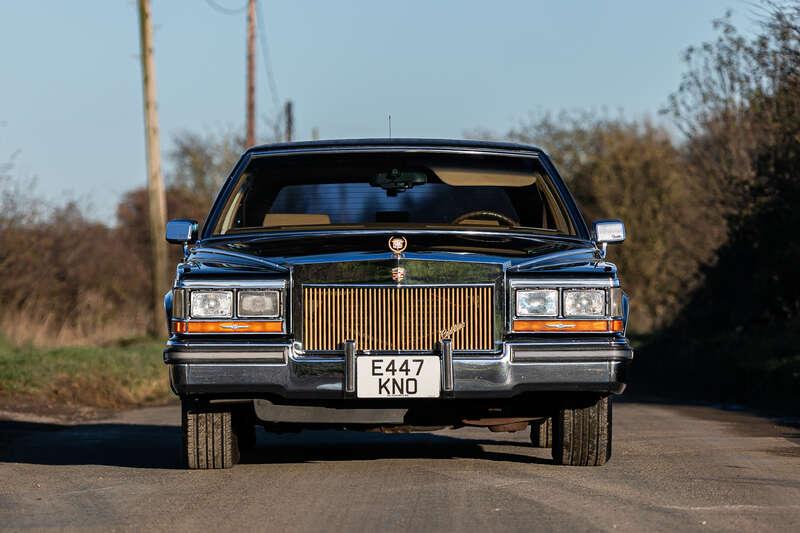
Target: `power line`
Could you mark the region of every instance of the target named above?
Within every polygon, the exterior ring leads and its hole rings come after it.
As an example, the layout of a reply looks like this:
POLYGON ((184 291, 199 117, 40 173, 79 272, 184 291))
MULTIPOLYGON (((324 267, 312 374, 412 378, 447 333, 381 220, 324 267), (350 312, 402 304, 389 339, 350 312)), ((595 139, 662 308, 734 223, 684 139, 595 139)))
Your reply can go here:
POLYGON ((259 27, 257 37, 259 41, 262 57, 273 102, 275 109, 280 109, 280 101, 271 63, 267 38, 267 33, 263 19, 261 2, 256 1, 257 22, 259 27))
MULTIPOLYGON (((260 2, 256 1, 257 22, 258 26, 257 38, 259 43, 265 71, 272 101, 275 109, 280 109, 281 106, 277 86, 272 68, 272 64, 270 55, 266 29, 263 16, 263 9, 260 2)), ((220 5, 214 0, 206 0, 206 3, 213 9, 220 13, 227 15, 236 15, 245 11, 248 6, 248 2, 238 8, 230 8, 220 5)))
POLYGON ((247 2, 240 8, 230 8, 220 5, 213 0, 206 0, 206 2, 210 7, 219 12, 223 14, 230 15, 235 15, 243 12, 247 7, 247 2))

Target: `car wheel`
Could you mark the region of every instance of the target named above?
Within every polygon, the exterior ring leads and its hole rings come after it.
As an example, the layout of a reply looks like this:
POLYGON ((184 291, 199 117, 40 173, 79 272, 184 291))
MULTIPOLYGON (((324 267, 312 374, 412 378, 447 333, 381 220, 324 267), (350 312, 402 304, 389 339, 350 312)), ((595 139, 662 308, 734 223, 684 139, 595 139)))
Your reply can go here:
POLYGON ((238 440, 232 424, 232 411, 210 405, 197 404, 184 399, 182 403, 183 453, 185 466, 190 469, 219 469, 233 467, 239 460, 239 453, 238 440))
POLYGON ((531 442, 534 447, 545 448, 552 448, 552 417, 547 418, 539 421, 530 422, 531 431, 530 434, 531 442))
POLYGON ((612 429, 612 416, 611 401, 607 396, 598 399, 592 404, 578 407, 561 409, 553 419, 553 458, 557 464, 577 466, 601 466, 611 458, 612 429))

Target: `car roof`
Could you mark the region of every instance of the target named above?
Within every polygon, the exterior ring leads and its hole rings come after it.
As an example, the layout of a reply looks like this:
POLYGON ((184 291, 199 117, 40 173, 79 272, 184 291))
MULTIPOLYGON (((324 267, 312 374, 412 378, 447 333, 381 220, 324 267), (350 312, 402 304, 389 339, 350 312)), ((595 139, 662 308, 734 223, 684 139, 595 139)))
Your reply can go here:
POLYGON ((247 153, 277 151, 319 149, 329 149, 378 148, 382 147, 391 148, 428 148, 461 150, 465 149, 533 152, 541 156, 545 153, 541 148, 531 145, 501 141, 453 139, 396 138, 367 138, 365 139, 342 139, 290 142, 286 142, 258 145, 248 148, 247 153))

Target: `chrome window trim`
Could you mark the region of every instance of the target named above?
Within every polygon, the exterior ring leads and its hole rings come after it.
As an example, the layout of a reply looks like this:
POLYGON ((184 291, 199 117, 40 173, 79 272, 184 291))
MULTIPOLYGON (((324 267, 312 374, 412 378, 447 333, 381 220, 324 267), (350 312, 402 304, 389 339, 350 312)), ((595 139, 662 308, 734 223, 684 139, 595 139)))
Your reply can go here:
POLYGON ((367 142, 365 146, 338 146, 320 147, 316 146, 258 150, 249 151, 244 154, 228 177, 214 203, 209 217, 204 224, 202 234, 204 239, 219 237, 228 237, 230 233, 221 234, 215 233, 219 226, 222 213, 235 193, 239 179, 253 160, 274 157, 278 158, 312 154, 370 154, 374 153, 443 154, 450 154, 466 156, 500 156, 513 158, 534 160, 540 164, 544 175, 556 192, 565 216, 565 220, 573 234, 556 234, 560 237, 573 238, 584 241, 590 238, 591 234, 579 213, 572 197, 561 181, 561 177, 549 162, 546 152, 538 148, 521 146, 517 148, 483 147, 465 148, 405 145, 371 145, 367 142), (586 234, 581 236, 581 229, 585 230, 586 234), (219 204, 222 197, 226 200, 219 204))
POLYGON ((345 147, 341 146, 327 147, 294 148, 256 151, 250 153, 248 158, 257 159, 269 157, 283 157, 312 154, 361 153, 418 153, 468 155, 498 155, 539 160, 541 156, 540 152, 536 150, 492 148, 478 148, 418 147, 407 145, 387 146, 345 147))
MULTIPOLYGON (((519 237, 534 239, 544 239, 561 240, 573 243, 582 243, 591 246, 588 240, 574 235, 552 234, 543 233, 534 229, 522 228, 516 231, 510 231, 506 229, 496 230, 484 230, 449 228, 438 226, 433 226, 426 228, 380 229, 350 228, 341 226, 323 231, 317 230, 265 230, 261 228, 255 228, 251 231, 244 231, 245 227, 241 232, 210 236, 203 239, 203 243, 211 243, 230 239, 232 235, 239 236, 277 236, 289 238, 295 236, 317 236, 346 235, 391 235, 400 232, 405 235, 423 235, 432 233, 465 235, 470 236, 486 236, 519 237)), ((259 262, 272 264, 283 271, 285 267, 263 260, 259 262)), ((526 265, 528 263, 515 264, 515 268, 526 265)), ((228 255, 233 255, 233 252, 223 252, 228 255)), ((241 258, 243 254, 235 254, 241 258)))

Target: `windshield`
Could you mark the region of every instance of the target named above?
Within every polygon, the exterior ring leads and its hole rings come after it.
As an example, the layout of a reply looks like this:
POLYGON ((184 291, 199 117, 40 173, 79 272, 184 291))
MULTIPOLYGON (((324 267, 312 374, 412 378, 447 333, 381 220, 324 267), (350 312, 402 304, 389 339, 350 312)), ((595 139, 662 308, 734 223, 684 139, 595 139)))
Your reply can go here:
POLYGON ((356 153, 352 154, 309 154, 254 158, 240 175, 215 224, 214 235, 238 232, 349 226, 368 227, 465 227, 489 229, 520 228, 561 235, 574 235, 574 228, 558 195, 537 159, 491 155, 400 153, 356 153))

